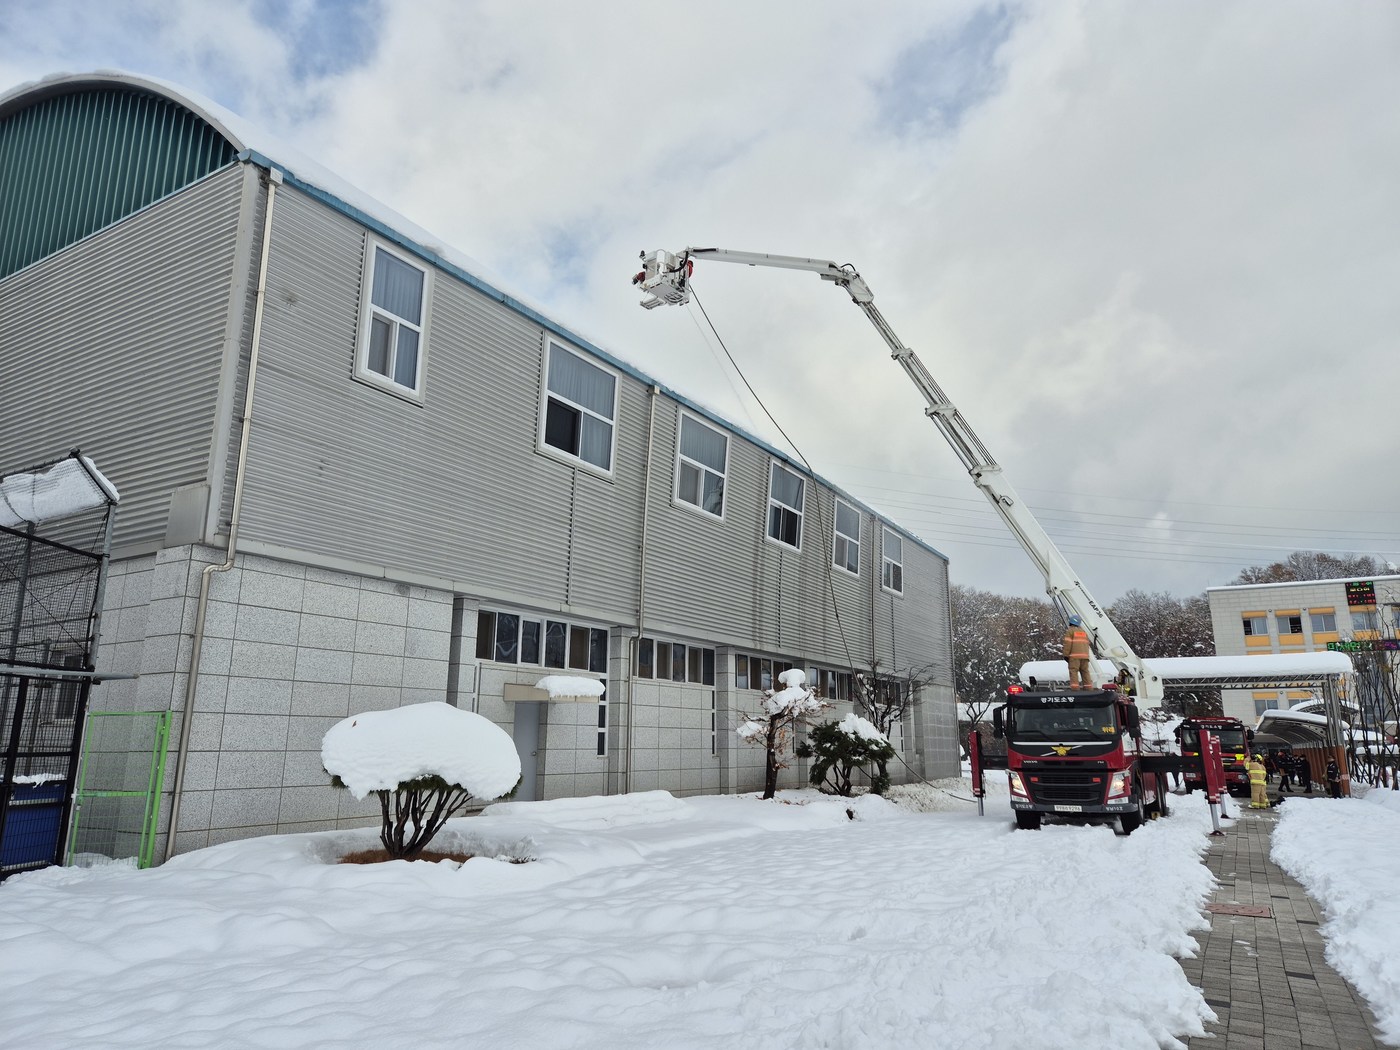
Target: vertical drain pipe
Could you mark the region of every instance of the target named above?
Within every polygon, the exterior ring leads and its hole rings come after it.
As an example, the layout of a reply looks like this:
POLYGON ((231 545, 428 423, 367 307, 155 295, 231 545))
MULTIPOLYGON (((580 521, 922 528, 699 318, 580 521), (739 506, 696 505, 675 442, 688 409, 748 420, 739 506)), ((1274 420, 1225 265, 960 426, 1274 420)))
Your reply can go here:
POLYGON ((222 564, 206 566, 202 569, 189 669, 187 678, 170 817, 163 860, 168 861, 173 856, 189 752, 189 746, 210 589, 213 573, 229 571, 234 565, 249 444, 267 279, 273 217, 277 189, 283 180, 280 171, 269 169, 266 176, 268 191, 264 220, 248 371, 241 427, 226 559, 222 564))
POLYGON ((636 632, 629 645, 629 663, 626 674, 627 688, 627 727, 625 745, 625 793, 631 791, 633 762, 635 705, 634 696, 638 649, 644 629, 645 609, 645 580, 655 416, 659 387, 653 384, 649 389, 648 433, 645 460, 641 532, 638 559, 638 595, 636 632))

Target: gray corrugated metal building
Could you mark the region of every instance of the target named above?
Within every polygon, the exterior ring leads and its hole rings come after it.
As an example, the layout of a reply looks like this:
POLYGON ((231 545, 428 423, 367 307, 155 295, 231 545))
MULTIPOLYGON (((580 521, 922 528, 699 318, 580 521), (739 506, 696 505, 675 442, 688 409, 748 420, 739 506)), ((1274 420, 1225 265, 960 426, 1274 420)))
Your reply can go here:
POLYGON ((318 756, 324 730, 350 712, 439 699, 477 710, 513 733, 527 765, 522 797, 556 797, 660 788, 682 793, 754 790, 762 784, 761 752, 736 743, 732 728, 783 665, 811 670, 830 695, 844 692, 851 670, 917 671, 927 681, 896 742, 910 768, 929 777, 957 772, 946 557, 781 454, 483 279, 472 265, 310 163, 269 145, 230 114, 157 80, 108 74, 51 78, 0 96, 0 375, 5 395, 0 474, 81 446, 122 490, 98 668, 138 677, 103 684, 93 698, 99 709, 175 711, 185 761, 169 763, 163 821, 179 781, 177 851, 266 832, 317 830, 366 820, 372 810, 329 786, 318 756), (551 670, 604 680, 602 702, 544 702, 531 686, 551 670))

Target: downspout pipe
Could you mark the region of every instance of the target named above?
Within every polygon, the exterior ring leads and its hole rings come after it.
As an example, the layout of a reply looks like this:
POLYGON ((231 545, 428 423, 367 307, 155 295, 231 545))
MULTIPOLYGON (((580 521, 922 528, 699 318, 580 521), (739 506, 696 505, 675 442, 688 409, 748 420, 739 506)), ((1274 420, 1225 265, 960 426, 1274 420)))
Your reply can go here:
POLYGON ((645 460, 641 531, 638 556, 638 590, 636 631, 629 646, 629 662, 626 674, 627 688, 627 721, 625 745, 625 767, 624 792, 631 792, 634 742, 634 706, 635 675, 639 645, 644 631, 646 583, 646 560, 648 540, 649 513, 656 406, 659 387, 654 384, 649 388, 648 429, 645 460))
POLYGON ((210 591, 213 574, 229 571, 234 565, 243 497, 265 302, 272 228, 277 189, 283 180, 280 170, 269 169, 266 175, 268 190, 264 219, 246 389, 242 417, 226 558, 222 564, 211 564, 202 569, 189 668, 187 677, 170 816, 163 860, 168 861, 173 856, 189 754, 189 748, 210 591))

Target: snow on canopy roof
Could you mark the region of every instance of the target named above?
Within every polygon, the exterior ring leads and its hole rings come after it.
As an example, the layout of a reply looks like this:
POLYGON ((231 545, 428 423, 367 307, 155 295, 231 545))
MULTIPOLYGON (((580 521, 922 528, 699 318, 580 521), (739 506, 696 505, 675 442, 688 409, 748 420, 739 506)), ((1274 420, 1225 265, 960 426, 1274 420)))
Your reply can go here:
POLYGON ((568 697, 601 697, 605 690, 605 684, 600 680, 580 676, 548 675, 539 679, 536 684, 536 688, 547 692, 551 698, 568 697))
POLYGON ((551 320, 540 305, 514 289, 481 262, 445 244, 443 240, 334 173, 292 145, 198 93, 163 79, 121 70, 100 70, 86 74, 60 73, 29 82, 0 95, 0 118, 42 99, 86 87, 127 87, 164 96, 204 119, 239 151, 239 159, 278 171, 289 183, 367 226, 405 250, 459 278, 471 286, 649 386, 656 386, 676 401, 788 464, 796 471, 812 478, 846 501, 865 510, 911 542, 946 562, 947 556, 885 514, 827 480, 788 453, 746 431, 715 410, 671 388, 600 347, 599 341, 551 320))
POLYGON ((115 487, 87 457, 74 453, 43 472, 29 473, 13 473, 0 479, 0 525, 11 527, 61 520, 81 513, 119 503, 119 495, 115 487))
POLYGON ((1282 709, 1272 708, 1264 711, 1261 715, 1261 719, 1294 721, 1321 726, 1325 726, 1328 721, 1325 715, 1291 709, 1282 709))
MULTIPOLYGON (((1308 652, 1304 653, 1198 657, 1152 658, 1142 660, 1146 668, 1165 682, 1208 679, 1241 680, 1317 677, 1351 673, 1353 669, 1350 658, 1342 652, 1308 652)), ((1023 681, 1032 676, 1043 682, 1068 681, 1068 666, 1064 660, 1030 661, 1021 666, 1020 675, 1023 681)), ((1100 680, 1113 678, 1118 668, 1109 660, 1096 660, 1097 673, 1100 680)))

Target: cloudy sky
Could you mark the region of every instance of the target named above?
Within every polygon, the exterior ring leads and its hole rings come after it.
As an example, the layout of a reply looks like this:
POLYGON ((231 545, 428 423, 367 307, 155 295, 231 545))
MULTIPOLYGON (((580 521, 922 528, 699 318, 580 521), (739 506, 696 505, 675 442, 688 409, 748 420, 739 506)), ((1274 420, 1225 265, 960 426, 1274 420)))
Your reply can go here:
POLYGON ((1400 6, 1387 2, 990 3, 914 0, 580 4, 563 0, 253 0, 59 0, 39 6, 0 0, 0 91, 51 73, 119 69, 168 79, 243 115, 475 259, 583 336, 784 448, 766 408, 814 469, 950 555, 953 581, 1007 594, 1040 595, 1041 581, 921 410, 924 402, 847 296, 805 273, 701 263, 694 284, 714 332, 696 306, 642 312, 629 281, 640 250, 701 245, 853 262, 894 330, 918 354, 1102 602, 1135 588, 1187 596, 1302 548, 1400 559, 1400 354, 1400 6))

